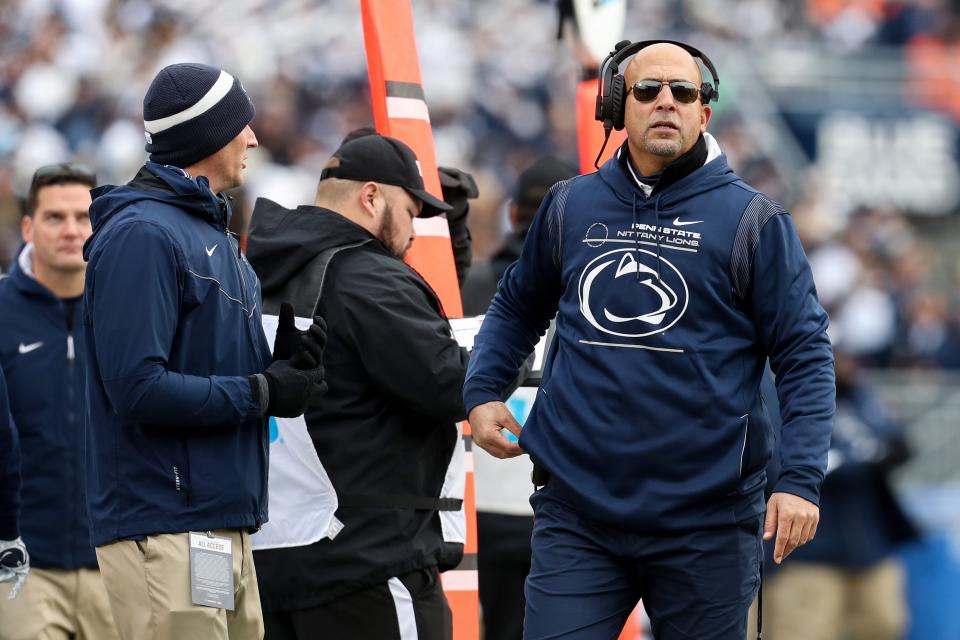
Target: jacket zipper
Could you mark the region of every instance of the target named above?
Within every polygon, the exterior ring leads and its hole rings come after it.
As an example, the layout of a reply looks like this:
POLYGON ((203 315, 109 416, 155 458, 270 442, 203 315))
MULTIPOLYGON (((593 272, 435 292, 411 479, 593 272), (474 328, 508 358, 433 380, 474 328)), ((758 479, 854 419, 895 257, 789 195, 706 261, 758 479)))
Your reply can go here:
POLYGON ((248 289, 248 284, 244 272, 242 261, 240 243, 236 240, 225 223, 230 217, 231 207, 228 200, 228 197, 221 194, 218 199, 223 203, 224 213, 224 223, 223 230, 234 258, 234 262, 237 267, 242 284, 242 298, 244 308, 248 310, 247 313, 248 321, 253 315, 254 308, 250 301, 255 297, 248 289))
MULTIPOLYGON (((76 356, 73 332, 73 315, 65 317, 66 323, 67 337, 66 341, 67 379, 66 389, 67 393, 67 403, 66 410, 68 418, 66 427, 71 435, 76 433, 77 416, 74 411, 77 393, 76 384, 76 356)), ((69 527, 70 534, 69 553, 71 566, 76 566, 76 554, 77 544, 75 527, 69 527)), ((81 482, 74 476, 73 488, 74 512, 78 509, 80 504, 84 502, 80 493, 81 482)), ((74 464, 66 466, 77 472, 79 465, 75 460, 74 464)), ((75 314, 75 307, 70 311, 75 314)), ((74 450, 73 455, 77 455, 74 450)))
MULTIPOLYGON (((255 298, 254 292, 250 291, 247 279, 246 279, 240 244, 225 225, 224 232, 233 255, 234 261, 240 276, 243 291, 242 296, 245 308, 249 309, 247 313, 247 323, 248 332, 256 333, 250 326, 250 322, 254 315, 255 305, 248 302, 248 298, 252 300, 255 298)), ((263 462, 264 474, 263 486, 261 490, 261 503, 266 502, 269 438, 269 418, 257 420, 260 443, 260 457, 263 462)), ((255 516, 255 530, 259 530, 262 525, 261 516, 258 512, 255 516)), ((222 201, 226 209, 230 208, 229 201, 223 196, 222 201)), ((188 505, 190 502, 190 496, 188 491, 188 505)), ((265 366, 261 360, 260 365, 265 366)), ((255 339, 251 334, 250 339, 255 339)), ((258 360, 260 359, 258 351, 258 360)))
POLYGON ((234 239, 228 229, 223 229, 233 256, 234 262, 238 270, 242 285, 242 296, 244 308, 248 310, 247 312, 249 315, 250 306, 248 300, 248 288, 246 279, 244 274, 240 257, 240 248, 238 242, 234 247, 234 239))

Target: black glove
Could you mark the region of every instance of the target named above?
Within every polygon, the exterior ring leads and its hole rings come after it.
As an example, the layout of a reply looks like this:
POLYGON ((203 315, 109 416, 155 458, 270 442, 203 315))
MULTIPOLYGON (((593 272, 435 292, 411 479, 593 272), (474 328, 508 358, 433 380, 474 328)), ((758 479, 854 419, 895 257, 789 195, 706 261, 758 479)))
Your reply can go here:
POLYGON ((479 192, 475 181, 469 173, 450 167, 439 167, 439 174, 442 190, 443 200, 454 208, 446 214, 449 227, 451 243, 459 285, 462 286, 467 276, 472 259, 472 240, 467 223, 467 217, 469 210, 468 199, 478 198, 479 192))
POLYGON ((280 306, 278 327, 276 331, 272 357, 272 361, 285 360, 292 358, 300 348, 300 339, 304 332, 296 328, 293 306, 288 302, 283 302, 280 306))
POLYGON ((328 387, 324 379, 324 369, 322 363, 323 352, 326 342, 326 323, 321 317, 316 316, 310 328, 301 335, 298 349, 292 358, 276 360, 259 376, 251 376, 250 383, 262 406, 266 406, 266 415, 280 417, 295 417, 302 414, 312 401, 326 394, 328 387), (263 378, 266 387, 264 390, 258 378, 263 378), (265 391, 267 396, 265 403, 262 393, 265 391))
POLYGON ((475 181, 471 174, 455 168, 442 166, 438 169, 444 202, 452 206, 453 210, 446 214, 448 222, 457 222, 462 220, 466 217, 468 210, 467 199, 475 199, 480 195, 475 181))

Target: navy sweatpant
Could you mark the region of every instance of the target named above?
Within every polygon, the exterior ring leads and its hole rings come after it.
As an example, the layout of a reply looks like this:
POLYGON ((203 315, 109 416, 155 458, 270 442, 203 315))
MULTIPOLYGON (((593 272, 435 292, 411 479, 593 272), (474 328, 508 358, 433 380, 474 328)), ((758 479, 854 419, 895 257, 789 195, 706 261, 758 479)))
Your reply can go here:
POLYGON ((744 640, 748 610, 759 588, 761 555, 760 518, 725 528, 684 532, 668 535, 641 535, 588 521, 550 495, 549 484, 531 496, 535 517, 532 545, 532 567, 525 586, 526 606, 524 626, 524 640, 568 639, 585 640, 615 640, 638 600, 643 601, 656 640, 744 640))

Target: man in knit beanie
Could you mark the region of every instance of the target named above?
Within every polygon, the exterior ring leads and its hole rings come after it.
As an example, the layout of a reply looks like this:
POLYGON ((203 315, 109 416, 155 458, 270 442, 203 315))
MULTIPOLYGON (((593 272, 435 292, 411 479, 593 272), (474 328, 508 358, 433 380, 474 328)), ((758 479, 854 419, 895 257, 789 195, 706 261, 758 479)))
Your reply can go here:
POLYGON ((190 638, 258 640, 263 637, 263 624, 248 534, 267 521, 268 416, 295 417, 326 390, 321 362, 327 334, 320 318, 304 333, 285 325, 285 358, 271 351, 261 324, 260 283, 229 230, 230 200, 221 192, 241 185, 248 151, 258 145, 250 123, 256 111, 238 79, 225 71, 200 64, 174 64, 161 70, 150 85, 142 107, 149 160, 129 184, 95 189, 90 215, 94 230, 83 251, 89 264, 82 303, 87 351, 87 495, 92 539, 118 628, 123 640, 190 638))

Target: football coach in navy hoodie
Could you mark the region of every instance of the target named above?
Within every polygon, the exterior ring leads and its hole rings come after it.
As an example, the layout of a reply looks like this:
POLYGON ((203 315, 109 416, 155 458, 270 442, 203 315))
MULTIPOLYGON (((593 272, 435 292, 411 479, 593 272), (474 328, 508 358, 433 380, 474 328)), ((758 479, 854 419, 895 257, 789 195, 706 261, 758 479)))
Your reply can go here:
POLYGON ((811 273, 789 214, 735 175, 706 128, 711 114, 696 61, 686 47, 660 42, 640 49, 626 70, 625 122, 629 140, 599 171, 556 184, 540 206, 518 261, 507 270, 475 342, 463 395, 476 442, 497 457, 530 453, 541 478, 531 501, 535 511, 532 568, 526 583, 525 638, 614 638, 639 599, 644 602, 656 640, 740 640, 745 637, 747 612, 760 584, 761 538, 775 539, 776 562, 814 536, 835 401, 835 389, 826 313, 818 302, 811 273), (535 406, 522 432, 498 397, 556 313, 556 331, 535 406), (768 505, 764 503, 765 465, 770 453, 770 426, 758 392, 766 359, 774 369, 782 411, 782 471, 768 505), (518 446, 499 433, 504 428, 520 436, 518 446))
POLYGON ((84 332, 88 351, 87 488, 92 538, 118 629, 123 640, 203 638, 208 639, 261 639, 264 633, 249 536, 267 520, 268 415, 294 417, 325 390, 321 361, 326 332, 319 319, 301 338, 302 347, 291 359, 273 359, 262 330, 259 281, 228 229, 231 200, 221 192, 242 185, 247 151, 258 144, 250 124, 255 109, 239 81, 226 72, 202 64, 175 64, 160 70, 145 95, 143 113, 150 159, 129 184, 95 189, 91 213, 93 232, 83 251, 88 263, 83 303, 84 332), (203 590, 213 572, 219 590, 203 590))

